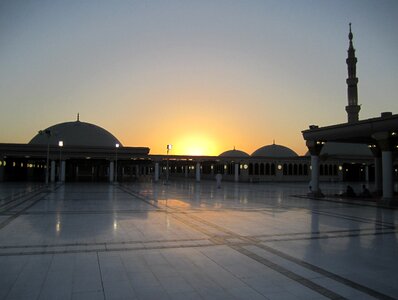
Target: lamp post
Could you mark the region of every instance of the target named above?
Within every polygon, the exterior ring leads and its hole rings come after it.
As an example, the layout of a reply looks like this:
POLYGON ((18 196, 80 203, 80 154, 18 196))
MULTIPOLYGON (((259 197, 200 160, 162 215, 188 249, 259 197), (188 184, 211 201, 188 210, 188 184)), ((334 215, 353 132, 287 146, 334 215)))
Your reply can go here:
POLYGON ((118 156, 117 158, 118 151, 119 145, 120 147, 119 143, 116 143, 115 145, 116 149, 115 162, 115 183, 117 183, 117 177, 118 169, 117 162, 118 156))
POLYGON ((40 135, 44 135, 45 134, 47 138, 47 146, 46 163, 46 167, 45 180, 45 184, 48 185, 49 179, 49 146, 51 134, 51 131, 48 129, 44 130, 40 130, 39 133, 40 135))
POLYGON ((59 149, 60 149, 59 158, 59 182, 63 181, 62 180, 62 158, 61 160, 62 154, 62 148, 64 144, 62 140, 61 139, 58 143, 59 149))
POLYGON ((168 183, 169 175, 169 152, 172 148, 172 145, 170 144, 168 144, 166 148, 167 148, 166 166, 166 183, 168 183))

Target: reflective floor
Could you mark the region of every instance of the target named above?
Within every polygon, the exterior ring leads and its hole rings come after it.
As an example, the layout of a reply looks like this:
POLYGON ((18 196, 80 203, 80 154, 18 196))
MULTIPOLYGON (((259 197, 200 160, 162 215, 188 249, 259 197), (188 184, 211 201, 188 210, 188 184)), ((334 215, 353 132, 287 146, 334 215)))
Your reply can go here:
MULTIPOLYGON (((335 199, 313 200, 305 198, 308 188, 307 184, 295 183, 241 184, 225 183, 217 190, 215 182, 178 181, 167 185, 146 183, 110 185, 82 183, 55 185, 50 188, 35 184, 0 183, 0 299, 345 299, 398 299, 398 233, 396 229, 398 215, 396 210, 378 207, 370 203, 344 203, 335 199)), ((321 188, 329 194, 340 194, 345 188, 339 184, 323 184, 321 188)))

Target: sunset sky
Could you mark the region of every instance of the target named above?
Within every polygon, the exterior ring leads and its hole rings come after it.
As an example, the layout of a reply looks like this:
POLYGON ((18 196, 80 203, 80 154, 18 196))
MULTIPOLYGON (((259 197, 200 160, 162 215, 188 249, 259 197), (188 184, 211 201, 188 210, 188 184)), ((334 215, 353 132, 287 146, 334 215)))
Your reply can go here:
POLYGON ((301 1, 234 0, 84 1, 38 1, 0 1, 0 143, 26 143, 40 130, 57 123, 75 120, 79 111, 81 120, 103 127, 120 139, 124 146, 149 146, 152 154, 165 154, 167 144, 173 144, 172 154, 194 154, 217 155, 233 147, 251 153, 260 147, 274 142, 290 147, 301 155, 307 151, 300 131, 312 124, 325 125, 346 122, 346 60, 348 45, 348 23, 352 22, 358 64, 360 119, 377 116, 384 111, 398 112, 398 1, 376 0, 325 0, 301 1))

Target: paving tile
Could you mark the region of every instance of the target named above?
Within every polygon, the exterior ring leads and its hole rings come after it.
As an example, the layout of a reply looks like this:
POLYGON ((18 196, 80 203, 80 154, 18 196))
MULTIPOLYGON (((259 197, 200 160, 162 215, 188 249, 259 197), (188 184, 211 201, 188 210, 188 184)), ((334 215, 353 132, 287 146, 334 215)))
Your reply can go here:
MULTIPOLYGON (((135 193, 129 193, 111 184, 68 183, 50 193, 22 214, 0 229, 0 299, 211 299, 323 299, 315 288, 305 287, 303 279, 326 290, 349 299, 371 299, 374 291, 381 298, 387 296, 398 299, 397 276, 398 262, 395 258, 398 242, 395 230, 398 220, 395 210, 297 198, 290 195, 307 193, 307 183, 237 184, 225 182, 222 189, 216 189, 213 182, 172 181, 168 186, 146 183, 129 183, 123 187, 135 193), (142 193, 148 200, 163 207, 158 209, 132 195, 142 193), (335 279, 328 273, 359 284, 356 288, 335 279), (163 209, 166 198, 168 202, 167 212, 163 209), (372 290, 367 294, 361 286, 372 290), (274 252, 267 250, 269 246, 274 252)), ((0 183, 0 200, 14 191, 28 193, 31 186, 20 184, 7 189, 7 183, 0 183)), ((340 184, 321 183, 329 193, 344 188, 340 184)), ((10 216, 0 215, 0 223, 10 216)))

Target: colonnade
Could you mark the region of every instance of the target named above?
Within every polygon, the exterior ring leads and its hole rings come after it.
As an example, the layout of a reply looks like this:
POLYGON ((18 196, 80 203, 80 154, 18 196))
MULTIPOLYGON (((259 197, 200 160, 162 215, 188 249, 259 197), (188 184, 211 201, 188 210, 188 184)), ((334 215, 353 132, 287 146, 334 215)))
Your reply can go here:
MULTIPOLYGON (((59 163, 58 164, 58 181, 61 182, 65 182, 65 160, 63 160, 59 163)), ((50 182, 54 183, 56 180, 56 161, 54 160, 51 161, 50 174, 50 182)))
MULTIPOLYGON (((374 157, 375 173, 375 192, 382 192, 382 197, 387 200, 393 198, 394 194, 393 158, 394 144, 392 141, 391 136, 389 132, 381 132, 372 135, 372 137, 377 143, 374 145, 369 145, 374 157)), ((322 196, 322 192, 319 186, 319 171, 320 167, 319 162, 319 155, 325 142, 307 140, 306 144, 311 155, 311 173, 310 192, 315 196, 322 196)))
MULTIPOLYGON (((201 168, 202 170, 202 166, 201 162, 196 162, 195 167, 195 179, 196 183, 201 181, 202 173, 201 168)), ((160 178, 160 164, 158 161, 154 163, 154 167, 153 178, 155 182, 158 182, 160 178)), ((234 180, 235 182, 239 182, 239 171, 240 163, 234 163, 234 180)), ((184 166, 184 176, 188 178, 188 166, 184 166)), ((167 173, 170 170, 166 170, 167 173)))

